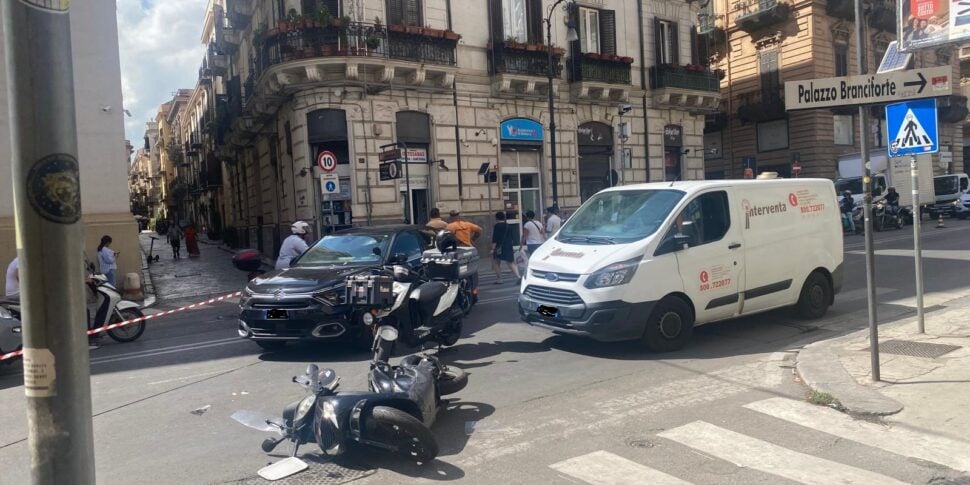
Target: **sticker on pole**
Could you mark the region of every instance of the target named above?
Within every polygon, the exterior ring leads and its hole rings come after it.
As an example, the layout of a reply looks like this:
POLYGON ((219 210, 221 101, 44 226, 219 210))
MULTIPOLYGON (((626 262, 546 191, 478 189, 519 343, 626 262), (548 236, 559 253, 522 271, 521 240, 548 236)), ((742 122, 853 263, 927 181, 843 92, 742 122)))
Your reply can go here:
POLYGON ((327 173, 331 173, 336 169, 337 165, 337 159, 334 153, 330 151, 325 150, 320 152, 317 158, 317 163, 321 170, 327 173))
POLYGON ((51 397, 56 396, 56 374, 55 357, 49 349, 24 347, 23 356, 23 369, 25 393, 27 397, 51 397))
POLYGON ((896 157, 910 155, 938 153, 939 148, 936 99, 923 100, 892 104, 886 106, 886 122, 891 134, 888 152, 890 157, 896 157))

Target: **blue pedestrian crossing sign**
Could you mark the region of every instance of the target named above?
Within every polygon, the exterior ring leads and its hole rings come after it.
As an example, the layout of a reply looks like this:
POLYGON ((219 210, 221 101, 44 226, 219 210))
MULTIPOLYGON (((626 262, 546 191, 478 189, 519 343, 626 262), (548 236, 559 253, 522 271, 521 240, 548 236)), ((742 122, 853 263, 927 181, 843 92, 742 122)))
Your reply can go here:
POLYGON ((890 157, 897 157, 910 155, 938 153, 939 149, 937 110, 935 99, 925 99, 886 105, 886 121, 889 141, 888 146, 888 153, 890 157))
POLYGON ((332 196, 340 193, 340 182, 338 176, 332 173, 324 174, 323 175, 320 180, 322 192, 324 196, 324 200, 330 200, 332 196))

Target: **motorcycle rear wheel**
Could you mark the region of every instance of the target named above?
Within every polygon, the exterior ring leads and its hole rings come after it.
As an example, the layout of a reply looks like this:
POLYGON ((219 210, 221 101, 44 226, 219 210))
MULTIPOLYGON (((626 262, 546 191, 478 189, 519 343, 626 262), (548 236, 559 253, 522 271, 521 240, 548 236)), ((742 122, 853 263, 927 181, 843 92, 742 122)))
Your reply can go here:
POLYGON ((372 409, 371 416, 374 430, 377 434, 375 438, 396 447, 399 453, 420 463, 427 463, 435 459, 439 451, 434 435, 423 423, 407 413, 395 408, 383 406, 377 406, 372 409))
POLYGON ((438 378, 438 388, 440 396, 450 395, 458 392, 467 386, 467 374, 463 369, 452 366, 442 366, 441 373, 438 378))
MULTIPOLYGON (((123 343, 131 342, 138 339, 144 333, 146 325, 144 320, 139 322, 105 331, 110 338, 118 342, 123 343)), ((111 318, 110 323, 117 323, 143 317, 144 315, 139 309, 133 308, 129 308, 119 311, 123 320, 119 319, 117 312, 111 318)))

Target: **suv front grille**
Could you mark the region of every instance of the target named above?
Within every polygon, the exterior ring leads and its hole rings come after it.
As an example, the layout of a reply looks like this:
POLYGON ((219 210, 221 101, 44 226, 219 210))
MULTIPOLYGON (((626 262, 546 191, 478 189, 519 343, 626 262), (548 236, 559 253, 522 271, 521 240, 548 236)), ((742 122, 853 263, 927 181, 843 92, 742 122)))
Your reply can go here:
POLYGON ((581 297, 573 291, 564 289, 546 287, 542 286, 529 285, 522 294, 539 301, 552 303, 560 305, 580 305, 584 303, 581 297))
POLYGON ((550 272, 538 270, 531 270, 532 276, 539 279, 543 279, 551 281, 568 282, 577 282, 580 276, 579 274, 565 273, 550 272), (552 279, 549 279, 551 275, 552 279))

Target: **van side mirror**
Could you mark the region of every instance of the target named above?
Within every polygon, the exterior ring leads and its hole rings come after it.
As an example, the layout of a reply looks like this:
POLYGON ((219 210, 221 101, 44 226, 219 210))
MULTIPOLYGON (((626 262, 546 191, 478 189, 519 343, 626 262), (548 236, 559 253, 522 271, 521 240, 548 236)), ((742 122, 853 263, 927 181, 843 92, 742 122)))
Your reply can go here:
POLYGON ((665 239, 659 246, 654 256, 680 251, 686 249, 693 242, 693 238, 690 236, 685 234, 677 233, 665 239))

